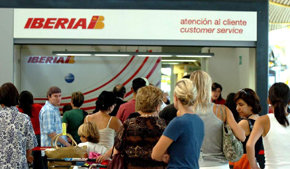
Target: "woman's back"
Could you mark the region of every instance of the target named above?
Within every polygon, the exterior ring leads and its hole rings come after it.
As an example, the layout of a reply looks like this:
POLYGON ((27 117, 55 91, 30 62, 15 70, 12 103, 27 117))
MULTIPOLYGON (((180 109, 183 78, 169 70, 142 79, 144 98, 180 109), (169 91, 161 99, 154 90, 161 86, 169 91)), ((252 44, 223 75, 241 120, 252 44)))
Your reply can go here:
POLYGON ((151 159, 151 155, 152 149, 159 139, 165 129, 166 125, 164 120, 157 117, 137 117, 126 120, 124 124, 124 128, 121 129, 116 138, 115 146, 118 151, 123 151, 127 154, 129 166, 131 166, 131 168, 147 166, 148 167, 159 166, 163 166, 163 163, 155 161, 151 159), (125 134, 125 136, 122 135, 125 134))
MULTIPOLYGON (((31 115, 31 117, 30 117, 34 131, 36 135, 40 135, 40 131, 39 118, 39 113, 42 107, 40 104, 32 104, 31 115)), ((23 109, 19 107, 18 106, 18 110, 23 113, 23 109)))
POLYGON ((1 168, 21 168, 28 169, 26 151, 33 148, 37 146, 37 141, 33 131, 32 126, 30 120, 28 116, 22 113, 20 113, 16 107, 4 107, 0 112, 1 121, 0 126, 0 155, 1 153, 0 164, 1 168))
MULTIPOLYGON (((266 136, 264 138, 263 136, 263 141, 265 152, 265 158, 266 164, 265 162, 266 169, 289 169, 290 167, 290 159, 289 161, 290 156, 289 151, 290 153, 290 141, 289 143, 290 137, 290 128, 289 126, 285 127, 280 124, 276 119, 274 115, 275 114, 268 114, 267 116, 269 117, 270 123, 270 129, 266 136)), ((287 118, 290 122, 290 118, 289 114, 287 118)))
POLYGON ((96 124, 98 128, 100 136, 100 140, 99 144, 104 146, 108 149, 109 149, 113 146, 114 142, 114 138, 118 129, 119 124, 116 123, 118 123, 118 119, 115 119, 115 117, 110 116, 106 114, 103 114, 100 112, 93 115, 87 116, 86 121, 88 121, 92 122, 96 124))
MULTIPOLYGON (((214 103, 205 111, 197 111, 197 113, 203 121, 204 122, 205 130, 205 135, 203 143, 201 150, 200 161, 199 160, 200 167, 217 166, 222 164, 226 164, 227 162, 223 153, 222 146, 223 143, 222 138, 222 130, 223 122, 217 117, 213 111, 214 107, 214 103)), ((217 111, 215 111, 220 113, 219 106, 216 106, 217 111)))

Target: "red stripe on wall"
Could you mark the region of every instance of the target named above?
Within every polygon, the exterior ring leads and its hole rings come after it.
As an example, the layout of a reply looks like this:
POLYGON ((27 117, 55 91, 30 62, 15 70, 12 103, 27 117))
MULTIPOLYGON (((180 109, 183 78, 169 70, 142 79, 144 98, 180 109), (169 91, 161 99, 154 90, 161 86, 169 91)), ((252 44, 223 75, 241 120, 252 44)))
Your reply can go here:
POLYGON ((136 76, 143 67, 147 61, 148 61, 149 57, 146 57, 143 61, 141 65, 133 75, 122 84, 124 86, 136 76))
POLYGON ((149 78, 153 73, 157 67, 158 65, 161 61, 161 57, 159 57, 156 62, 152 69, 151 70, 147 75, 146 78, 149 79, 149 78))
MULTIPOLYGON (((142 63, 133 75, 123 83, 123 87, 124 86, 136 76, 144 66, 146 62, 147 62, 149 57, 146 57, 143 61, 142 63)), ((96 98, 92 98, 94 99, 87 100, 83 103, 93 102, 91 101, 95 101, 98 99, 96 98)), ((69 104, 67 103, 61 103, 61 107, 62 106, 66 104, 69 104)), ((99 89, 100 88, 96 88, 96 89, 93 90, 95 91, 99 89)), ((85 96, 85 93, 84 94, 85 96)))
POLYGON ((93 106, 90 106, 92 107, 88 107, 80 108, 83 110, 93 110, 97 107, 93 106))
MULTIPOLYGON (((150 71, 145 77, 148 79, 149 79, 156 69, 158 65, 161 61, 161 58, 158 58, 155 63, 151 70, 150 71)), ((148 58, 146 58, 135 73, 128 79, 131 79, 135 77, 133 76, 137 76, 136 75, 142 68, 146 62, 147 62, 148 58)), ((94 110, 95 108, 95 106, 89 106, 91 107, 86 107, 80 108, 83 110, 94 110)), ((97 100, 97 96, 96 98, 94 98, 84 101, 84 103, 87 103, 92 102, 97 100)), ((133 92, 133 90, 131 90, 125 94, 125 98, 132 94, 133 92)), ((62 106, 66 104, 69 104, 67 103, 62 103, 61 106, 62 106)), ((160 82, 160 81, 155 85, 157 86, 160 82)), ((126 84, 130 81, 126 80, 127 83, 126 84)), ((45 103, 39 103, 43 105, 45 103)), ((122 83, 125 84, 125 83, 126 82, 122 83)))
MULTIPOLYGON (((124 72, 125 70, 133 60, 135 57, 136 56, 132 56, 130 60, 129 61, 121 71, 110 80, 105 83, 102 85, 94 89, 84 93, 82 94, 86 95, 95 91, 105 86, 117 78, 120 74, 124 72)), ((34 98, 34 100, 47 100, 47 98, 34 98)), ((67 97, 62 97, 62 100, 69 99, 72 97, 70 96, 65 96, 67 97)))

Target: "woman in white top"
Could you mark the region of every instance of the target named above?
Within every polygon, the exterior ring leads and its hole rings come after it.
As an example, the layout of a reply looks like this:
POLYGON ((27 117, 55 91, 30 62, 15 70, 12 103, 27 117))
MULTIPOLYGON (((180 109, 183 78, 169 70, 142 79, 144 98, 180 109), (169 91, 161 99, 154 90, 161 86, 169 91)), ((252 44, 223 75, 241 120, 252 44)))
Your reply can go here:
POLYGON ((255 123, 249 139, 247 143, 247 155, 252 169, 257 169, 259 168, 256 162, 255 155, 255 145, 260 136, 263 136, 263 141, 265 153, 265 169, 290 169, 290 153, 290 132, 289 121, 290 119, 289 114, 287 111, 287 107, 290 102, 290 93, 289 88, 286 84, 282 83, 276 83, 272 85, 269 91, 269 96, 268 101, 274 108, 274 114, 268 114, 261 117, 257 119, 255 123))
POLYGON ((115 97, 113 93, 114 92, 104 91, 99 95, 97 102, 96 100, 96 107, 99 111, 94 114, 86 116, 85 122, 91 122, 96 124, 99 131, 100 136, 100 140, 99 144, 100 144, 104 146, 108 149, 109 149, 113 146, 114 142, 114 138, 117 132, 121 126, 122 125, 121 121, 117 118, 109 115, 109 113, 111 113, 115 106, 115 97))
POLYGON ((107 148, 102 145, 98 144, 99 142, 100 136, 97 127, 94 123, 88 122, 87 122, 83 124, 78 128, 78 134, 82 143, 79 143, 78 146, 86 146, 87 148, 87 150, 88 156, 91 152, 95 153, 104 154, 107 150, 107 148))

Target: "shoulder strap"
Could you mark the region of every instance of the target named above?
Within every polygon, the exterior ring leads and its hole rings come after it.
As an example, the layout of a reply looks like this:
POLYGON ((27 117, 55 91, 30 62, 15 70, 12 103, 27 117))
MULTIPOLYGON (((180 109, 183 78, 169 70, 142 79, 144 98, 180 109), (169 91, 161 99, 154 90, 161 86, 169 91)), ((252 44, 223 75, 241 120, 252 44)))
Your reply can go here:
POLYGON ((249 119, 247 119, 249 124, 250 131, 252 131, 253 127, 253 124, 251 120, 249 119))
POLYGON ((220 106, 219 104, 214 104, 215 106, 215 112, 214 112, 217 117, 218 109, 220 106))
POLYGON ((216 106, 216 112, 214 112, 217 117, 218 109, 219 107, 221 115, 222 120, 220 121, 223 121, 224 117, 224 112, 223 114, 224 110, 223 112, 223 106, 219 104, 215 104, 216 106))
POLYGON ((109 127, 112 117, 113 116, 111 116, 106 127, 107 129, 109 127))
MULTIPOLYGON (((223 107, 224 106, 220 105, 220 109, 222 120, 223 122, 224 118, 224 112, 223 107)), ((225 110, 225 117, 226 119, 224 123, 228 122, 227 121, 227 112, 225 110)))

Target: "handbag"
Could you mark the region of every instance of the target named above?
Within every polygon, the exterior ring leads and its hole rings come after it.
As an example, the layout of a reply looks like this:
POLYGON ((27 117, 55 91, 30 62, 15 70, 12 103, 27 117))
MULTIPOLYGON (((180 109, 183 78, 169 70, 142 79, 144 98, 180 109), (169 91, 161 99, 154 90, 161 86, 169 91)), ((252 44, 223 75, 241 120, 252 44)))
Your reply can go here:
MULTIPOLYGON (((232 162, 234 162, 239 161, 243 154, 243 147, 242 142, 237 139, 231 129, 229 125, 224 122, 223 125, 223 152, 225 156, 226 159, 232 162)), ((223 112, 221 107, 222 119, 223 117, 223 112)))
MULTIPOLYGON (((249 161, 247 157, 247 154, 243 154, 243 155, 239 161, 233 162, 229 162, 230 166, 234 169, 250 169, 250 166, 249 161)), ((248 120, 250 132, 252 131, 253 126, 252 122, 248 119, 246 120, 248 120)))
MULTIPOLYGON (((112 160, 109 163, 107 167, 107 169, 125 169, 127 168, 125 162, 125 156, 124 149, 123 149, 117 154, 113 155, 113 154, 115 147, 114 145, 113 147, 111 157, 112 160)), ((126 134, 126 130, 124 126, 124 131, 122 136, 122 140, 123 142, 121 147, 122 147, 126 144, 124 144, 125 139, 124 138, 126 134)))
POLYGON ((72 146, 66 147, 59 147, 57 144, 59 137, 63 135, 61 134, 59 134, 52 138, 51 142, 51 146, 55 148, 46 149, 45 152, 46 156, 49 158, 57 158, 55 159, 64 158, 85 158, 87 154, 87 148, 86 146, 82 147, 77 146, 77 144, 73 138, 70 134, 67 134, 67 135, 72 141, 72 146), (55 146, 53 146, 53 142, 55 142, 55 146))
POLYGON ((125 169, 124 156, 122 153, 117 153, 119 154, 115 154, 112 158, 112 159, 109 164, 108 163, 107 169, 125 169))

